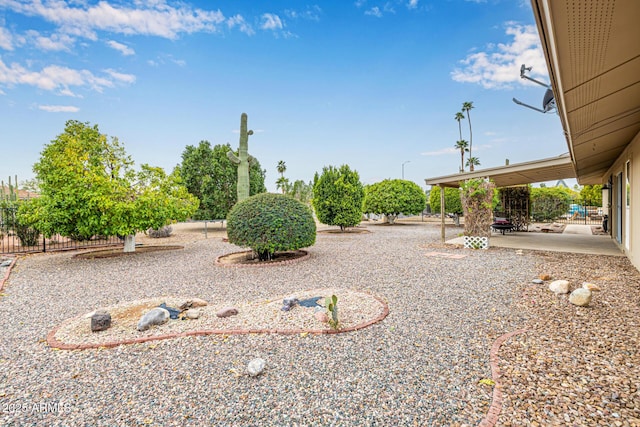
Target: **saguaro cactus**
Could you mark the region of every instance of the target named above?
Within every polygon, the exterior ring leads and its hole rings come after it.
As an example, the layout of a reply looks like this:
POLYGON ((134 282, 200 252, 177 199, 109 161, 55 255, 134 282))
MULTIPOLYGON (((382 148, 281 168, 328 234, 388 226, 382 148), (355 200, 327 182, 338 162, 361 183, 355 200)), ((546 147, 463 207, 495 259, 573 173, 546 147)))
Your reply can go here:
POLYGON ((227 154, 230 160, 237 165, 238 172, 237 175, 237 203, 248 198, 250 193, 249 166, 254 162, 254 158, 248 154, 248 137, 253 134, 253 130, 247 130, 247 119, 248 117, 246 113, 242 113, 241 118, 240 137, 238 155, 236 156, 233 152, 229 151, 227 154))

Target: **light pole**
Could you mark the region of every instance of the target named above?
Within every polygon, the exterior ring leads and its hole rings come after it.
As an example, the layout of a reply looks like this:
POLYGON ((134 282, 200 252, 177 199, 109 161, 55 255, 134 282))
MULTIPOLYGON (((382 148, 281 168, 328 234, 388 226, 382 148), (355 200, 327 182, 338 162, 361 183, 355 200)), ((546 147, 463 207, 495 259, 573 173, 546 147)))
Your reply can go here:
POLYGON ((404 181, 404 166, 405 164, 410 162, 411 161, 406 161, 402 163, 402 178, 404 181))

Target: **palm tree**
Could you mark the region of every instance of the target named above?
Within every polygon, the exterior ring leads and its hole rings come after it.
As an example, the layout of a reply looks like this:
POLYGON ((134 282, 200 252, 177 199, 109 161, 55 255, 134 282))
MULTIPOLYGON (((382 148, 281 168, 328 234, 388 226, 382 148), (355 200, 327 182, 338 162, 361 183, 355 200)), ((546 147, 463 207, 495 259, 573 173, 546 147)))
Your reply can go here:
MULTIPOLYGON (((472 129, 470 115, 470 110, 474 108, 473 103, 474 102, 464 102, 462 107, 462 111, 466 113, 469 124, 470 133, 469 138, 469 156, 472 157, 472 129)), ((470 170, 473 171, 472 167, 470 170)))
POLYGON ((470 156, 467 160, 466 165, 469 166, 469 171, 472 172, 474 171, 474 167, 476 166, 480 166, 480 162, 478 158, 476 157, 472 157, 470 156))
POLYGON ((457 143, 454 146, 455 148, 460 150, 461 156, 461 165, 460 172, 464 172, 464 153, 469 151, 468 146, 468 141, 461 139, 455 142, 457 143))
POLYGON ((465 117, 463 113, 461 112, 457 112, 455 116, 455 120, 458 122, 459 126, 460 141, 461 139, 462 141, 461 124, 461 119, 462 121, 465 117))
POLYGON ((285 194, 288 181, 284 176, 284 172, 286 171, 286 165, 284 161, 280 160, 277 165, 277 172, 280 173, 281 177, 276 181, 277 188, 281 189, 283 194, 285 194))

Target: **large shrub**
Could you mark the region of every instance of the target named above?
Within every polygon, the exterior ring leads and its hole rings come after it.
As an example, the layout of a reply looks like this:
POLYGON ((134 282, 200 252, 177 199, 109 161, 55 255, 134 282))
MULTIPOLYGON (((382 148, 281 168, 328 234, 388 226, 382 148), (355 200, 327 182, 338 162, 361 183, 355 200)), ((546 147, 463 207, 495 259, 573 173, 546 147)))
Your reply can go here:
POLYGON ((261 193, 236 204, 227 215, 227 231, 229 242, 242 247, 250 247, 258 256, 261 261, 270 260, 276 252, 294 250, 311 246, 315 243, 316 235, 316 226, 310 208, 303 203, 290 197, 279 194, 261 193))
POLYGON ((339 169, 332 166, 324 167, 321 175, 316 174, 314 179, 312 203, 318 220, 324 224, 339 226, 341 230, 358 225, 362 219, 362 208, 364 196, 364 188, 356 171, 352 171, 348 165, 342 165, 339 169))
POLYGON ((534 221, 543 222, 552 221, 569 212, 570 205, 576 197, 577 192, 565 187, 557 186, 551 187, 531 188, 531 211, 534 221))
MULTIPOLYGON (((445 213, 461 215, 463 211, 461 200, 460 191, 458 188, 453 188, 447 187, 445 190, 445 213)), ((430 193, 429 200, 430 208, 433 213, 440 213, 441 207, 441 191, 439 186, 433 186, 430 193)))
POLYGON ((392 180, 388 179, 368 186, 365 189, 364 212, 385 215, 389 223, 393 224, 397 216, 401 213, 407 215, 418 215, 425 209, 426 203, 426 196, 424 192, 418 185, 411 181, 398 179, 392 180))

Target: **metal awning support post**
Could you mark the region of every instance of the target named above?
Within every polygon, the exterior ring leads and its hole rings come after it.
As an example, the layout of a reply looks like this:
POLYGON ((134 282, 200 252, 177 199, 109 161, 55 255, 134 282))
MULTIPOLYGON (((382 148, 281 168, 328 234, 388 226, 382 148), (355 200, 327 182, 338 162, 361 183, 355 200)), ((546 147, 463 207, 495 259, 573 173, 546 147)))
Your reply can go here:
POLYGON ((440 211, 441 225, 441 242, 444 243, 445 241, 445 188, 443 185, 439 185, 440 191, 440 197, 441 207, 440 211))

